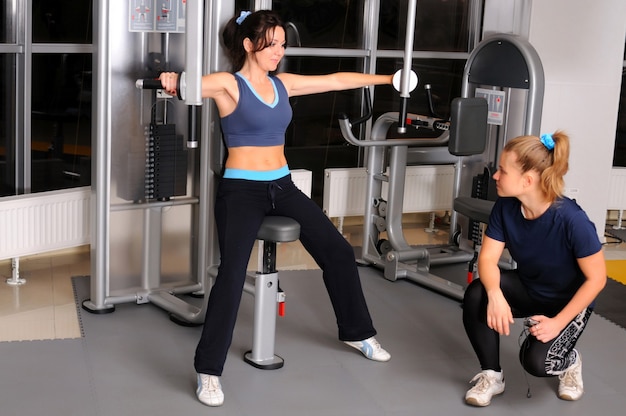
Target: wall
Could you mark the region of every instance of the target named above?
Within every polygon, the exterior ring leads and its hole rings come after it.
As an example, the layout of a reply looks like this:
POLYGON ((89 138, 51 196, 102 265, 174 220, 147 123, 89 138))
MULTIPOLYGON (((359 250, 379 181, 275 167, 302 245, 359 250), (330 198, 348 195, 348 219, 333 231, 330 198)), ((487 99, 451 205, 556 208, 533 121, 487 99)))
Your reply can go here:
POLYGON ((486 0, 486 15, 485 32, 496 30, 518 34, 527 38, 540 55, 544 69, 546 84, 543 107, 541 132, 552 132, 559 128, 567 131, 571 139, 570 171, 566 176, 566 194, 575 199, 586 211, 596 226, 599 237, 603 237, 605 224, 616 127, 626 33, 626 0, 594 0, 593 5, 586 0, 486 0))

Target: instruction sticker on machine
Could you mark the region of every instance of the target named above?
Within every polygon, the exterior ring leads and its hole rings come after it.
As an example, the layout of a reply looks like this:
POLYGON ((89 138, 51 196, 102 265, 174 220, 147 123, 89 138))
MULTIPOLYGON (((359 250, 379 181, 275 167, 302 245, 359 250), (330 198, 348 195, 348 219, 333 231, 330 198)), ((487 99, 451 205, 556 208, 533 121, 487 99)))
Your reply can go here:
POLYGON ((148 32, 171 33, 184 33, 185 29, 185 12, 186 0, 129 0, 129 30, 132 32, 148 32))
POLYGON ((475 93, 475 97, 481 97, 486 99, 488 104, 488 124, 497 125, 503 125, 504 114, 505 92, 501 91, 487 89, 481 88, 476 88, 475 93))

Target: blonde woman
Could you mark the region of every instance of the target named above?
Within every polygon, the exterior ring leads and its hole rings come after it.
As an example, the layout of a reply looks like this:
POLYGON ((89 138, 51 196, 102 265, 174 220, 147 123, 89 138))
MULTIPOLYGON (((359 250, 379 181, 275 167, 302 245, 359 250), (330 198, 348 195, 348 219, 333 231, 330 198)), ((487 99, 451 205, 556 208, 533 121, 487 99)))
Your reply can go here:
POLYGON ((525 317, 529 333, 520 350, 520 359, 525 370, 536 377, 559 376, 558 396, 564 400, 577 400, 583 395, 582 364, 580 353, 574 348, 590 317, 595 299, 606 283, 606 268, 601 245, 594 225, 576 202, 563 196, 564 176, 568 170, 569 138, 564 132, 539 136, 525 136, 516 138, 507 143, 501 156, 498 169, 494 176, 499 197, 494 205, 484 237, 478 261, 479 278, 471 283, 465 293, 463 305, 463 320, 465 329, 483 370, 471 380, 476 383, 466 394, 465 403, 476 406, 488 406, 493 396, 504 392, 505 384, 499 358, 499 336, 509 334, 513 318, 525 317), (498 260, 506 247, 519 266, 515 271, 503 272, 498 268, 498 260))

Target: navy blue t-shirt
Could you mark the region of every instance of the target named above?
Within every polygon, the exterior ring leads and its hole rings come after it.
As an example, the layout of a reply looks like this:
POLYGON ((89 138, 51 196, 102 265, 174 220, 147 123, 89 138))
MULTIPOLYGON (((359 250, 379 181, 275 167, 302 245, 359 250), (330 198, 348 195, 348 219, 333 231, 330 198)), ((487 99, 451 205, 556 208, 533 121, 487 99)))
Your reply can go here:
POLYGON ((576 260, 599 252, 602 247, 594 225, 579 205, 574 201, 566 197, 560 198, 540 217, 530 220, 524 218, 521 211, 521 202, 515 197, 501 197, 495 202, 485 234, 491 238, 505 243, 512 257, 517 262, 519 278, 527 288, 530 296, 539 301, 565 303, 569 301, 585 280, 576 260))

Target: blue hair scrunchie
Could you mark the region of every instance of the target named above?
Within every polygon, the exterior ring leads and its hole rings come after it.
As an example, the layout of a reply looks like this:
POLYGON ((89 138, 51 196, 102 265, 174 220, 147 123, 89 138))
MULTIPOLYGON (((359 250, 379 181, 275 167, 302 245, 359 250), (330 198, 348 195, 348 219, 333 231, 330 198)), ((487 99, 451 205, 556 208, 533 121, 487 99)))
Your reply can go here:
POLYGON ((236 23, 239 25, 243 24, 241 23, 252 13, 249 11, 241 11, 240 15, 238 18, 237 16, 236 23))
POLYGON ((540 138, 541 143, 549 150, 553 149, 555 145, 555 143, 553 139, 552 134, 542 134, 540 138))

